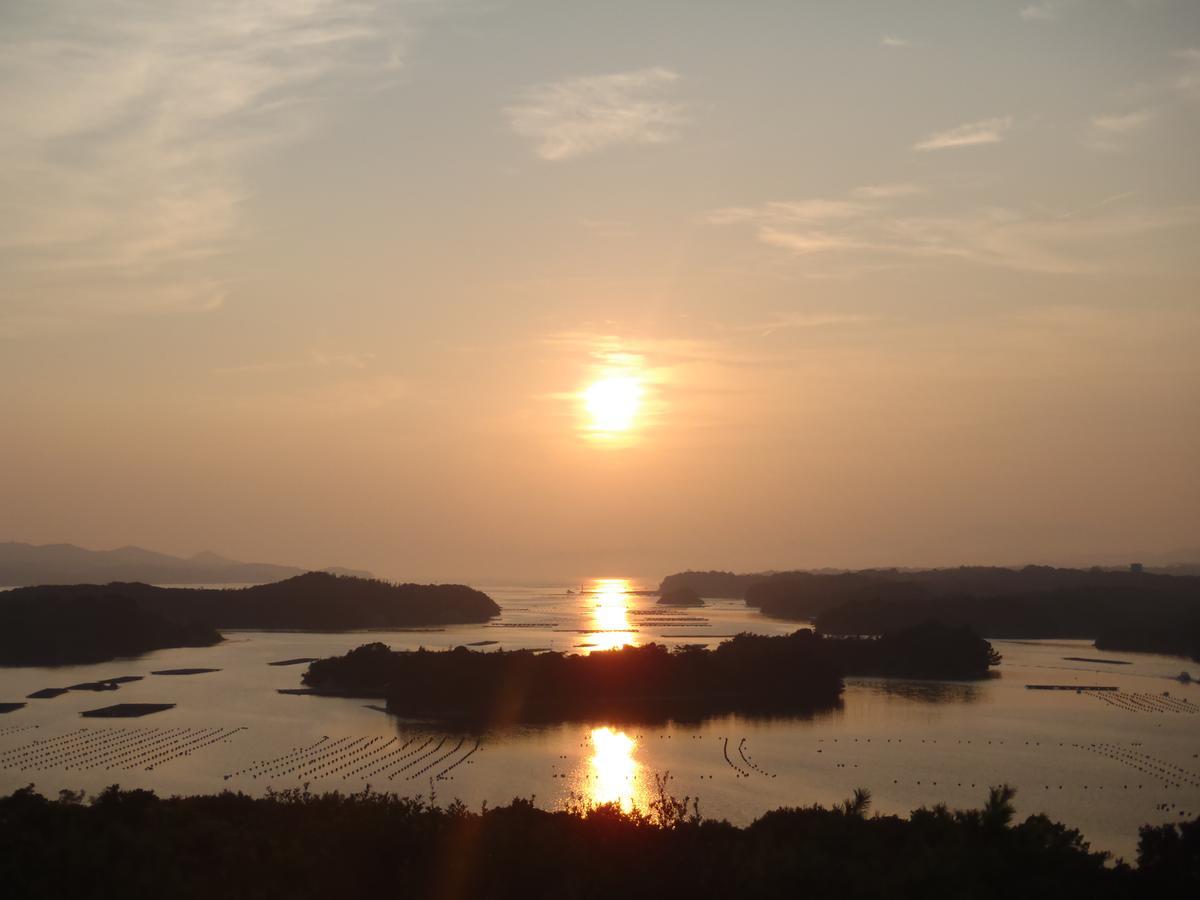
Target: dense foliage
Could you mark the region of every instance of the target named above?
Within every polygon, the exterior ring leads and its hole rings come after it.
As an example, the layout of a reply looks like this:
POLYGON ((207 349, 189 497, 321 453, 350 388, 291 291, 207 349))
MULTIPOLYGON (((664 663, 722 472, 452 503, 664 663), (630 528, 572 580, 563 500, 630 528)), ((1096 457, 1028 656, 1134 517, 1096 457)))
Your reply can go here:
MULTIPOLYGON (((209 634, 213 628, 335 630, 412 627, 483 622, 501 612, 497 604, 483 592, 461 585, 392 584, 378 580, 313 572, 278 582, 236 589, 198 589, 157 587, 139 583, 116 583, 104 586, 86 585, 20 588, 0 594, 0 618, 51 643, 55 628, 76 634, 86 644, 88 629, 83 625, 94 622, 118 607, 129 611, 121 621, 131 621, 135 610, 145 619, 204 627, 209 634), (60 610, 62 615, 50 616, 39 612, 42 607, 60 610)), ((88 661, 107 659, 120 654, 103 652, 104 645, 97 645, 88 661)), ((172 642, 161 646, 180 646, 172 642)))
POLYGON ((762 574, 740 574, 724 571, 688 571, 669 575, 663 578, 659 586, 659 594, 665 594, 683 587, 693 590, 701 597, 716 598, 742 599, 750 585, 763 580, 769 576, 762 574))
POLYGON ((839 703, 843 674, 970 678, 983 676, 1000 660, 989 644, 967 630, 927 624, 876 639, 825 639, 804 628, 788 636, 739 635, 712 650, 692 645, 669 649, 656 643, 579 655, 525 650, 482 652, 461 647, 442 651, 393 651, 381 643, 366 644, 345 655, 311 663, 303 682, 319 691, 357 696, 387 696, 389 710, 399 715, 477 720, 490 724, 548 719, 561 720, 605 716, 644 720, 705 716, 727 712, 756 713, 803 713, 829 708, 839 703))
POLYGON ((68 792, 51 801, 27 789, 0 800, 0 881, 8 898, 207 898, 510 897, 603 898, 677 897, 952 898, 1020 898, 1192 896, 1198 870, 1194 839, 1200 823, 1143 830, 1140 869, 1105 865, 1106 855, 1090 851, 1078 832, 1037 815, 1014 825, 1011 788, 994 788, 982 809, 952 812, 943 807, 917 810, 907 818, 869 815, 869 794, 862 790, 839 808, 806 807, 773 810, 745 828, 703 818, 695 806, 669 796, 661 789, 650 810, 625 814, 610 805, 547 812, 524 800, 478 812, 367 792, 352 795, 287 792, 256 799, 240 794, 160 799, 150 792, 109 789, 89 802, 68 792))
POLYGON ((880 638, 824 638, 824 646, 834 656, 844 674, 936 679, 968 679, 985 677, 991 667, 998 665, 1002 659, 989 643, 966 626, 954 627, 935 622, 927 622, 885 633, 880 638))
POLYGON ((34 594, 11 592, 0 595, 0 665, 13 666, 80 664, 100 662, 124 656, 133 656, 163 648, 209 646, 221 641, 220 633, 208 626, 172 621, 157 613, 142 609, 134 599, 96 587, 91 594, 45 592, 34 594))
POLYGON ((1146 650, 1200 656, 1200 578, 1093 569, 1085 570, 1030 566, 1020 569, 973 567, 920 571, 887 569, 833 574, 791 572, 759 577, 746 587, 745 602, 774 617, 799 621, 815 620, 818 630, 827 634, 880 634, 932 620, 970 627, 977 633, 998 638, 1089 638, 1105 649, 1146 650))
POLYGON ((704 603, 699 594, 691 588, 685 585, 662 593, 657 601, 658 605, 689 608, 702 607, 704 603))
POLYGON ((523 650, 480 652, 461 647, 444 651, 393 651, 381 644, 368 644, 340 657, 313 662, 304 676, 305 683, 319 689, 352 694, 386 693, 389 711, 402 715, 464 718, 492 724, 547 719, 564 720, 602 716, 649 720, 737 711, 804 712, 832 707, 839 702, 842 684, 838 669, 809 631, 783 639, 741 635, 711 651, 694 645, 673 650, 654 644, 582 655, 523 650))

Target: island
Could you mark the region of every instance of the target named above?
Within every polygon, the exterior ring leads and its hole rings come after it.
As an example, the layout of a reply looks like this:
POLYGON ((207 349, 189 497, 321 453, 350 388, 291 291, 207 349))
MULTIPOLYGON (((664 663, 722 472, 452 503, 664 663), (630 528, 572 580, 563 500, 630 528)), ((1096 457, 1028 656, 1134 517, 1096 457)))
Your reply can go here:
POLYGON ((142 608, 134 598, 103 588, 93 588, 88 593, 61 593, 50 591, 12 591, 0 594, 0 666, 49 666, 97 663, 121 657, 137 656, 154 650, 181 647, 206 647, 221 642, 222 636, 211 626, 171 620, 156 612, 142 608))
POLYGON ((697 571, 689 571, 671 574, 663 578, 659 586, 659 594, 665 594, 683 587, 691 589, 701 596, 726 599, 743 599, 749 586, 770 577, 770 573, 760 573, 740 574, 719 570, 697 571))
POLYGON ((399 716, 457 721, 490 727, 523 722, 572 721, 603 717, 628 721, 690 720, 728 713, 754 715, 809 714, 839 705, 844 674, 965 679, 984 677, 1001 660, 989 644, 967 629, 928 623, 877 638, 825 638, 805 628, 786 636, 738 635, 712 649, 692 644, 671 649, 655 643, 583 654, 525 650, 480 652, 463 647, 440 651, 394 651, 381 642, 365 644, 344 655, 311 662, 301 681, 315 693, 386 699, 388 711, 399 716))
POLYGON ((312 572, 274 583, 234 589, 196 589, 157 587, 140 583, 26 587, 0 593, 0 665, 53 665, 98 662, 170 647, 208 646, 221 640, 221 629, 336 631, 364 629, 396 629, 485 622, 500 612, 499 606, 483 592, 458 584, 392 584, 379 580, 312 572))
POLYGON ((1137 570, 1087 569, 1029 566, 1018 569, 966 566, 941 569, 873 569, 850 572, 800 571, 745 575, 715 572, 686 572, 664 578, 663 587, 673 590, 688 586, 714 597, 696 584, 732 592, 742 589, 746 604, 773 618, 812 623, 824 634, 877 635, 931 620, 966 627, 993 638, 1042 639, 1088 639, 1100 649, 1168 653, 1200 659, 1200 577, 1137 570))
POLYGON ((700 595, 690 587, 685 585, 667 591, 659 596, 656 604, 670 607, 689 608, 704 607, 704 602, 700 595))

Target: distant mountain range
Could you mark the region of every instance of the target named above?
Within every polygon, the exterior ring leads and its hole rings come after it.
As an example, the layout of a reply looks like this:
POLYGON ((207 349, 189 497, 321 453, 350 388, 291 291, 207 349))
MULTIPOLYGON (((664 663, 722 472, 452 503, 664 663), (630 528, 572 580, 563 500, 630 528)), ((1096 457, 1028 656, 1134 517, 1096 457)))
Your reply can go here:
MULTIPOLYGON (((228 559, 207 550, 185 559, 132 546, 111 550, 90 550, 69 544, 34 545, 15 542, 0 543, 0 586, 12 587, 29 585, 134 582, 162 585, 201 584, 259 584, 276 582, 302 574, 308 569, 265 563, 249 563, 228 559)), ((371 572, 332 567, 320 570, 333 574, 372 578, 371 572)))

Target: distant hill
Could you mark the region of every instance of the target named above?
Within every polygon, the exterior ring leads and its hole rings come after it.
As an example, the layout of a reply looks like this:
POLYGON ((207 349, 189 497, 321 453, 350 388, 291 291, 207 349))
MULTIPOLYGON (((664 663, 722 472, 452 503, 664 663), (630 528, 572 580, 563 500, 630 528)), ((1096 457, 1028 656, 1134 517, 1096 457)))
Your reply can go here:
POLYGON ((140 609, 181 623, 195 623, 214 628, 329 630, 418 627, 483 622, 500 613, 500 608, 487 594, 464 585, 442 584, 393 584, 377 580, 312 572, 282 581, 240 588, 189 588, 152 586, 142 583, 113 583, 106 585, 53 585, 20 587, 0 594, 0 607, 34 598, 65 600, 70 598, 121 597, 135 601, 140 609))
POLYGON ((742 599, 750 586, 770 578, 770 573, 752 573, 742 574, 723 571, 689 571, 668 575, 662 579, 658 590, 664 596, 682 589, 689 589, 702 598, 717 598, 742 599))
MULTIPOLYGON (((0 543, 0 587, 52 584, 106 584, 112 582, 139 582, 162 585, 201 584, 262 584, 281 581, 305 573, 307 569, 264 563, 249 563, 228 559, 207 550, 189 558, 177 557, 132 546, 111 550, 90 550, 69 544, 36 545, 13 542, 0 543)), ((332 574, 371 578, 372 573, 335 567, 321 570, 332 574)))

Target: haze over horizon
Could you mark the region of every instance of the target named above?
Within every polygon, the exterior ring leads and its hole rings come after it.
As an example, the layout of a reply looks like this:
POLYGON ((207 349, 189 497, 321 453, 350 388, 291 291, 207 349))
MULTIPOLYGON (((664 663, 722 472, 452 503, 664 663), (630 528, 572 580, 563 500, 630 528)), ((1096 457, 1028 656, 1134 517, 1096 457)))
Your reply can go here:
POLYGON ((106 548, 134 545, 186 557, 207 549, 238 560, 358 568, 402 580, 566 579, 605 574, 649 578, 680 569, 1197 562, 1200 552, 1200 169, 1200 5, 1188 0, 1055 0, 960 4, 949 0, 763 5, 520 2, 82 2, 9 2, 0 12, 0 422, 0 539, 106 548))

